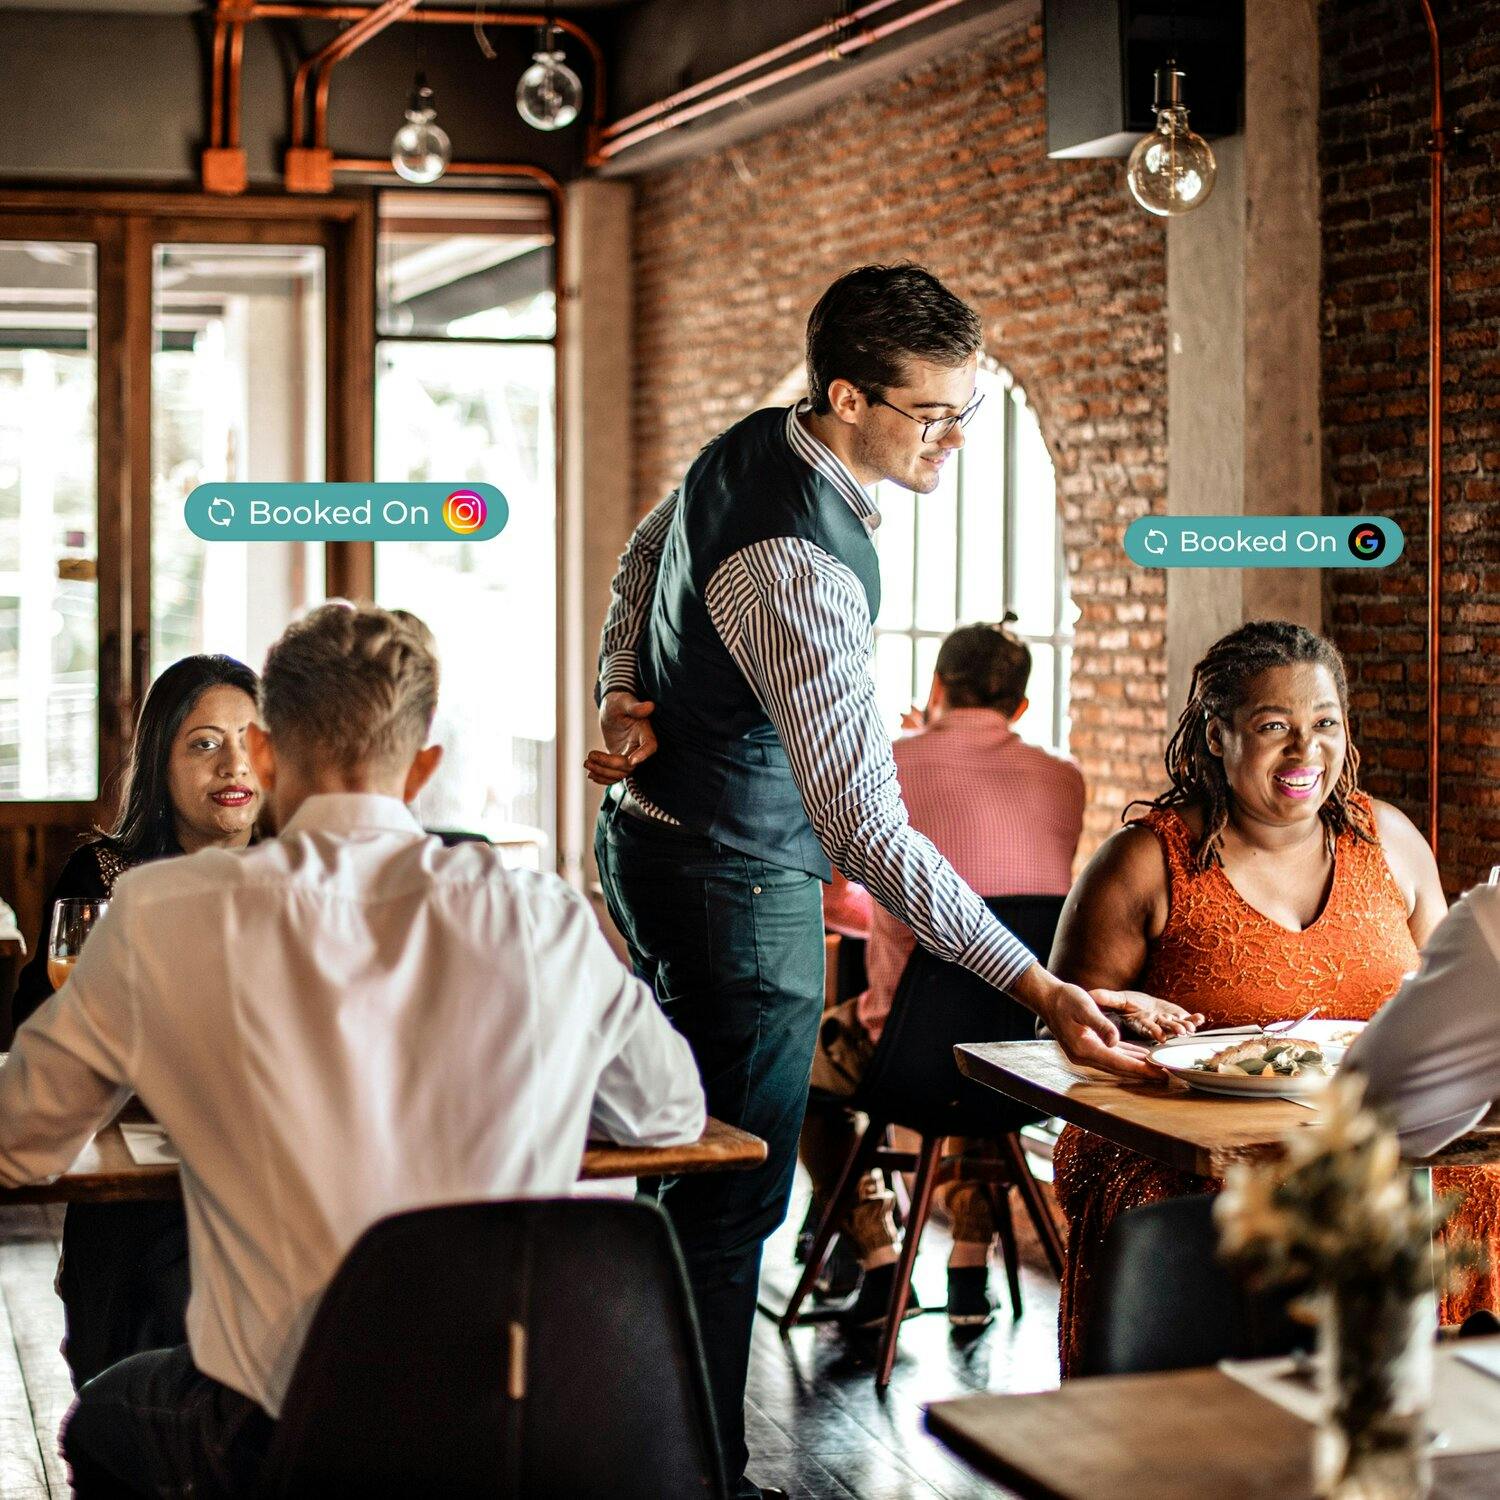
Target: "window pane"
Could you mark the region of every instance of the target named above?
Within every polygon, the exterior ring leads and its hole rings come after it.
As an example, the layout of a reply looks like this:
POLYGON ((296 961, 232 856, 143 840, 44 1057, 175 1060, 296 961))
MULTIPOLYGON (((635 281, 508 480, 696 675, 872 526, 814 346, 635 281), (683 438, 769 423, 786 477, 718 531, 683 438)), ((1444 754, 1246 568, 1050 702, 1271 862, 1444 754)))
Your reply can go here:
POLYGON ((1072 659, 1072 646, 1065 646, 1060 649, 1060 672, 1061 684, 1059 726, 1056 748, 1065 753, 1069 750, 1071 738, 1070 690, 1072 659))
POLYGON ((962 527, 960 545, 961 586, 958 619, 964 622, 999 622, 1005 609, 1004 542, 1004 429, 1008 406, 1006 392, 998 378, 981 371, 978 386, 987 397, 965 430, 965 443, 959 454, 962 501, 962 527))
POLYGON ((917 626, 924 629, 948 630, 957 620, 957 507, 958 479, 957 466, 950 462, 943 466, 939 487, 930 494, 915 497, 917 520, 917 578, 915 618, 917 626))
POLYGON ((98 764, 96 402, 96 259, 93 245, 49 242, 0 243, 0 800, 91 800, 96 796, 98 764))
POLYGON ((931 636, 917 639, 915 650, 915 681, 912 701, 918 707, 925 707, 943 637, 931 636))
POLYGON ((883 629, 905 629, 911 625, 913 612, 913 549, 914 497, 911 492, 887 482, 878 487, 877 500, 882 520, 875 534, 881 574, 881 603, 877 623, 883 629))
POLYGON ((1029 707, 1015 727, 1018 734, 1030 743, 1056 749, 1054 740, 1055 670, 1055 650, 1053 646, 1031 642, 1032 670, 1027 689, 1029 707))
POLYGON ((378 262, 378 327, 380 334, 449 337, 553 337, 555 333, 554 258, 550 211, 547 201, 529 194, 443 194, 382 194, 378 262))
POLYGON ((325 596, 323 548, 310 542, 205 543, 186 530, 182 503, 197 485, 216 481, 303 482, 324 479, 324 254, 320 247, 268 245, 158 245, 155 252, 154 345, 152 360, 152 677, 187 653, 225 652, 259 668, 268 647, 296 615, 325 596))
POLYGON ((1052 463, 1033 413, 1017 395, 1012 401, 1012 415, 1016 423, 1016 483, 1013 533, 1016 548, 1015 591, 1011 606, 1019 616, 1018 631, 1049 636, 1054 632, 1058 535, 1055 477, 1052 463))
POLYGON ((899 731, 901 716, 911 705, 913 656, 911 639, 901 635, 879 635, 877 639, 874 665, 877 699, 883 720, 892 736, 899 731))
POLYGON ((377 380, 377 480, 485 481, 496 483, 509 501, 509 522, 498 537, 486 542, 383 543, 376 546, 376 594, 382 605, 411 609, 425 620, 437 637, 442 668, 441 695, 433 739, 445 747, 443 762, 416 806, 424 825, 503 836, 521 825, 540 832, 549 848, 554 834, 554 762, 556 682, 554 356, 550 346, 406 342, 380 345, 377 380))

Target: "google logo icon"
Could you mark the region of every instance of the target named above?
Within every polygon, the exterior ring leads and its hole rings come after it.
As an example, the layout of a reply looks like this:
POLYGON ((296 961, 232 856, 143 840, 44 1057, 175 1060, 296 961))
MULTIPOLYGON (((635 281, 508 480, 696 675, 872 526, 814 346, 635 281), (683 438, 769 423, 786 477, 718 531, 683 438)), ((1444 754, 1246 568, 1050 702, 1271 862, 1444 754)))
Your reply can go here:
POLYGON ((1382 530, 1373 524, 1363 523, 1355 526, 1349 534, 1348 544, 1355 557, 1363 561, 1369 561, 1379 558, 1385 550, 1387 540, 1382 530))
POLYGON ((451 493, 444 502, 442 512, 443 520, 449 530, 458 535, 469 535, 481 529, 486 522, 488 511, 485 499, 473 490, 461 489, 451 493))

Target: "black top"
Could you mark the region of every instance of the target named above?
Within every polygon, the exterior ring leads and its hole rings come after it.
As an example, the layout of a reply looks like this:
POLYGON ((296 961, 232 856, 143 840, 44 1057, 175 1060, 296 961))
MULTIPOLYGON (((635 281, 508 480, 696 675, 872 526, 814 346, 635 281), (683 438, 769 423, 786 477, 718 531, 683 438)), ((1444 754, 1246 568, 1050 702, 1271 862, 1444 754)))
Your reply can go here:
POLYGON ((67 860, 45 905, 41 929, 30 959, 19 974, 12 1002, 12 1025, 16 1029, 55 992, 47 976, 48 947, 55 904, 60 900, 70 898, 106 899, 111 893, 116 879, 129 865, 111 839, 99 838, 80 846, 67 860))

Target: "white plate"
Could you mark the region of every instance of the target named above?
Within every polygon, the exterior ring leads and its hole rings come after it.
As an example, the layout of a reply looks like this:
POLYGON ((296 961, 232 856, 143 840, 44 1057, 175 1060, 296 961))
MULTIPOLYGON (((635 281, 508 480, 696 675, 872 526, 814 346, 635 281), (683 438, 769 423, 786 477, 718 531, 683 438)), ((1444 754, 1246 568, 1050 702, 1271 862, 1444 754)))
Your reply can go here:
MULTIPOLYGON (((1252 1039, 1250 1035, 1240 1036, 1206 1034, 1191 1041, 1178 1041, 1158 1046, 1150 1054, 1153 1060, 1193 1089, 1206 1093, 1239 1097, 1282 1098, 1304 1097, 1319 1092, 1329 1080, 1326 1076, 1314 1073, 1293 1077, 1240 1075, 1208 1072, 1197 1069, 1193 1064, 1239 1041, 1252 1039)), ((1336 1072, 1346 1049, 1332 1042, 1333 1036, 1362 1029, 1363 1022, 1310 1021, 1295 1029, 1296 1038, 1322 1045, 1328 1060, 1336 1072)))

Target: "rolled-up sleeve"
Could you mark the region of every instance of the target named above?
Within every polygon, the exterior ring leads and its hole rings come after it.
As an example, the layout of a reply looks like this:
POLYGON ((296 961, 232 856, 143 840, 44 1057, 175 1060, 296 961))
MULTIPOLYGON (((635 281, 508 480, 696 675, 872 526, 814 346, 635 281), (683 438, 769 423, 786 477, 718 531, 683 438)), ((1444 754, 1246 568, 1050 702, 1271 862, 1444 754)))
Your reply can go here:
POLYGON ((715 628, 779 733, 811 824, 830 861, 915 932, 918 942, 941 957, 958 963, 1003 991, 1038 960, 1003 926, 926 837, 911 828, 902 798, 888 735, 880 718, 870 666, 872 625, 863 590, 850 570, 806 539, 786 537, 757 543, 726 560, 709 581, 705 599, 715 628))

